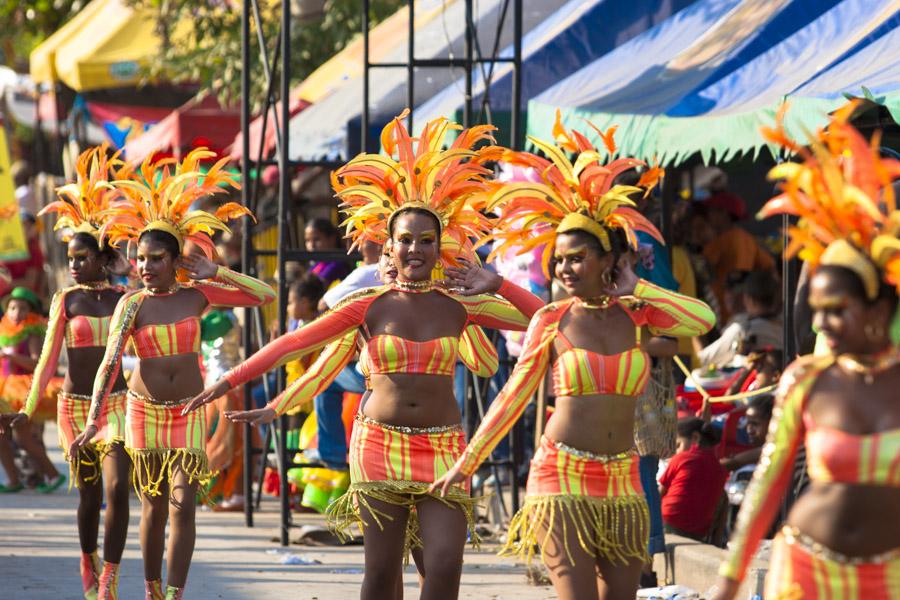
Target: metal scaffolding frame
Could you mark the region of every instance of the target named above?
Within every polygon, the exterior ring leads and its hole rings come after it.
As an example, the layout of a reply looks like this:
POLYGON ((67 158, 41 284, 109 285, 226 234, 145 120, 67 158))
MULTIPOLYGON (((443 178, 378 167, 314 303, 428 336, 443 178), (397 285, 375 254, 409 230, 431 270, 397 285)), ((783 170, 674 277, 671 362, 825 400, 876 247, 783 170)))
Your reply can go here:
MULTIPOLYGON (((252 243, 252 226, 248 221, 244 232, 242 252, 244 270, 253 275, 258 257, 275 255, 278 273, 284 273, 286 263, 314 260, 340 260, 348 258, 340 252, 311 252, 290 247, 289 231, 291 204, 290 186, 291 172, 295 167, 317 167, 334 168, 341 164, 327 161, 295 161, 290 159, 289 134, 290 109, 289 104, 291 67, 290 56, 291 2, 282 2, 281 20, 277 43, 270 58, 261 28, 257 26, 255 40, 251 33, 251 19, 260 23, 259 0, 242 3, 242 36, 241 115, 242 145, 241 170, 243 174, 242 202, 252 210, 256 210, 259 187, 259 167, 273 165, 279 166, 279 187, 277 207, 277 250, 257 250, 252 243), (250 100, 251 46, 258 45, 260 61, 267 91, 261 114, 265 133, 271 111, 275 122, 276 160, 266 160, 261 157, 265 135, 261 135, 257 161, 251 160, 249 127, 252 119, 250 100)), ((461 67, 466 73, 464 126, 471 126, 473 113, 472 82, 476 65, 491 64, 505 62, 513 65, 511 120, 511 147, 521 148, 521 82, 522 0, 505 0, 500 21, 501 28, 511 4, 512 9, 514 54, 512 58, 499 58, 499 30, 490 57, 481 56, 474 19, 474 0, 466 0, 465 58, 419 59, 415 57, 414 0, 408 0, 409 22, 408 58, 404 63, 374 63, 369 61, 370 2, 363 0, 361 4, 364 45, 364 68, 362 126, 362 149, 372 151, 367 136, 370 121, 369 80, 371 69, 404 68, 408 73, 409 125, 411 130, 414 108, 415 72, 417 68, 442 68, 461 67)), ((281 419, 268 430, 274 432, 281 487, 281 545, 288 545, 291 519, 286 472, 289 452, 285 419, 281 419)), ((244 473, 245 519, 247 526, 253 527, 253 463, 260 450, 252 448, 251 425, 244 425, 244 473)), ((512 435, 513 458, 491 463, 496 475, 499 467, 507 467, 512 475, 513 511, 518 507, 517 467, 522 461, 522 431, 520 426, 512 435)), ((245 312, 244 351, 247 356, 262 342, 264 327, 261 310, 247 308, 245 312)), ((477 382, 467 375, 467 425, 470 433, 476 423, 475 415, 483 412, 487 382, 477 382)), ((284 333, 286 320, 286 280, 279 276, 278 293, 278 317, 280 333, 284 333)), ((268 397, 284 387, 284 368, 278 371, 276 390, 271 391, 264 380, 268 397)), ((253 408, 252 392, 248 384, 244 389, 244 409, 253 408)), ((485 93, 481 109, 482 116, 489 102, 489 94, 485 93)), ((269 440, 261 451, 265 460, 269 440)))

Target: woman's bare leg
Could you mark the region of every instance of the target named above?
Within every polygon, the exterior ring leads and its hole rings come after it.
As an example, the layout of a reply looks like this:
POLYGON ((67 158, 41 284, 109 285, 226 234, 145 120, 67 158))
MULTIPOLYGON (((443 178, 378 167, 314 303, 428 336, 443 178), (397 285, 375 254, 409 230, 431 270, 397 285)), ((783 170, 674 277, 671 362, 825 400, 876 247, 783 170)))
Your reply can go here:
POLYGON ((419 532, 422 543, 422 563, 424 575, 420 598, 424 600, 452 600, 458 598, 462 566, 463 554, 467 537, 467 524, 464 512, 459 508, 426 496, 415 505, 419 521, 419 532))
POLYGON ((155 496, 142 494, 142 513, 140 525, 140 540, 144 566, 145 581, 156 581, 161 580, 163 555, 165 547, 165 531, 168 518, 169 506, 169 488, 168 483, 164 481, 160 487, 160 494, 155 496))
MULTIPOLYGON (((575 525, 571 518, 563 511, 557 511, 553 522, 549 524, 552 532, 546 543, 544 561, 559 600, 598 600, 598 578, 595 558, 582 547, 579 541, 575 525)), ((538 533, 540 541, 546 535, 546 529, 542 528, 538 533)))
POLYGON ((126 541, 129 517, 129 497, 131 482, 129 477, 131 461, 122 444, 113 444, 103 461, 103 478, 107 504, 104 523, 105 524, 103 552, 105 561, 118 564, 121 560, 126 541))
POLYGON ((374 515, 370 514, 364 506, 360 506, 362 519, 369 525, 364 528, 364 555, 365 567, 362 587, 360 595, 361 600, 382 600, 385 596, 385 590, 392 590, 402 595, 402 568, 405 536, 409 512, 407 508, 368 498, 365 500, 379 513, 380 527, 374 515), (392 518, 385 518, 385 514, 392 518))
POLYGON ((168 586, 179 588, 185 587, 196 539, 196 498, 199 484, 196 480, 189 482, 189 476, 182 470, 180 465, 173 465, 170 498, 171 531, 169 538, 167 557, 167 580, 168 586))

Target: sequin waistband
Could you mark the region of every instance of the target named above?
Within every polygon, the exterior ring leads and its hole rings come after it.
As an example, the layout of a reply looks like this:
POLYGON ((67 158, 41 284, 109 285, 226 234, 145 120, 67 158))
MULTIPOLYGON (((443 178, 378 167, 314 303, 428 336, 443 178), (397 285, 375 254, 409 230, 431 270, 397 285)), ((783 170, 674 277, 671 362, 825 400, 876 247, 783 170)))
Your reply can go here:
MULTIPOLYGON (((92 395, 78 394, 62 391, 57 393, 60 398, 86 402, 92 401, 92 395)), ((127 390, 122 390, 118 391, 112 392, 108 395, 115 398, 126 395, 127 390)))
POLYGON ((616 462, 629 459, 635 455, 635 450, 631 449, 617 454, 599 454, 588 451, 575 448, 568 445, 562 442, 552 440, 545 436, 545 439, 552 445, 559 450, 580 458, 605 463, 616 462))
POLYGON ((358 412, 355 419, 362 424, 378 427, 387 430, 410 435, 431 434, 437 434, 451 432, 462 432, 462 426, 458 424, 450 425, 427 427, 411 427, 385 423, 370 418, 358 412))
POLYGON ((900 557, 900 548, 893 549, 876 555, 864 557, 852 557, 830 549, 803 533, 796 527, 785 525, 780 532, 788 545, 795 545, 817 558, 848 565, 879 564, 891 561, 900 557))
POLYGON ((146 404, 164 407, 174 407, 181 406, 188 403, 193 398, 192 396, 172 401, 163 401, 147 396, 140 394, 129 389, 127 393, 129 399, 133 399, 141 401, 146 404))

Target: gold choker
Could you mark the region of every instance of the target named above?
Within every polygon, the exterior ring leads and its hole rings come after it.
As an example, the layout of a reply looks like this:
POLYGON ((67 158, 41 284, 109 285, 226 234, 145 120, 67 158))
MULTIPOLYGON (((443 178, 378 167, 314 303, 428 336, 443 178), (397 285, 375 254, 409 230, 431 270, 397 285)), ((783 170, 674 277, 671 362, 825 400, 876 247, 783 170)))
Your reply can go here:
POLYGON ((607 295, 602 295, 597 297, 587 298, 582 298, 576 297, 576 300, 581 307, 588 309, 606 309, 614 303, 614 297, 607 295))
POLYGON ((166 296, 171 295, 177 292, 181 287, 180 283, 177 282, 170 287, 164 290, 155 290, 148 287, 144 288, 147 294, 153 296, 166 296))
POLYGON ((900 352, 893 348, 886 352, 880 353, 873 356, 871 362, 863 362, 856 356, 846 354, 840 355, 836 358, 838 365, 847 371, 863 376, 864 381, 867 385, 871 385, 874 380, 874 376, 883 372, 891 368, 900 363, 900 352))
POLYGON ((104 290, 110 289, 113 287, 106 281, 96 281, 98 282, 77 283, 74 288, 95 294, 98 301, 101 300, 101 295, 104 290))
POLYGON ((392 289, 403 292, 412 293, 425 293, 433 290, 435 286, 434 281, 430 279, 421 281, 404 281, 397 279, 392 284, 392 289))

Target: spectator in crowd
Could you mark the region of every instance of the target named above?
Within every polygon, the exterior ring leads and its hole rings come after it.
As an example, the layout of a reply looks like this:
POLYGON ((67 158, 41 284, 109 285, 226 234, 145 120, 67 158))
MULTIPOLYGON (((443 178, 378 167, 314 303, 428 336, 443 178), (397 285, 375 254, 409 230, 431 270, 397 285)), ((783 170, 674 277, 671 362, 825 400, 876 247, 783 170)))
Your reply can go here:
POLYGON ((341 281, 326 291, 318 307, 320 312, 326 311, 350 294, 361 289, 378 286, 382 284, 378 274, 379 261, 382 253, 382 245, 366 240, 360 245, 360 251, 363 260, 361 264, 341 281))
POLYGON ((10 167, 10 173, 12 177, 15 189, 14 194, 20 211, 26 212, 30 214, 36 214, 40 208, 33 192, 31 184, 32 171, 29 162, 22 160, 16 160, 10 167))
MULTIPOLYGON (((722 304, 728 274, 734 271, 775 271, 775 260, 750 233, 740 227, 737 223, 746 218, 746 206, 742 198, 726 190, 727 179, 723 173, 710 184, 711 196, 703 202, 709 227, 708 240, 703 245, 703 253, 710 265, 714 278, 711 286, 722 304)), ((722 306, 721 322, 727 322, 730 316, 726 308, 722 306)))
MULTIPOLYGON (((0 413, 17 412, 23 405, 31 383, 30 375, 35 369, 41 352, 47 321, 40 316, 40 301, 33 291, 23 287, 15 287, 5 301, 5 313, 0 321, 0 341, 2 376, 6 379, 3 383, 4 397, 0 399, 0 413)), ((7 429, 0 432, 0 462, 7 473, 8 483, 0 486, 0 493, 18 492, 23 489, 15 463, 11 436, 15 435, 15 441, 34 463, 42 481, 37 487, 38 491, 45 493, 52 492, 65 482, 65 476, 58 471, 50 460, 39 434, 40 429, 26 420, 11 432, 7 429)))
MULTIPOLYGON (((760 348, 765 347, 779 350, 783 350, 783 326, 780 297, 780 286, 773 273, 764 271, 750 272, 733 291, 740 299, 744 312, 734 315, 731 321, 722 332, 720 337, 705 347, 698 349, 697 355, 702 366, 727 366, 735 363, 735 359, 741 357, 741 350, 750 347, 760 348)), ((725 302, 733 310, 737 310, 737 305, 732 302, 725 302)))
POLYGON ((40 297, 45 295, 46 281, 44 274, 44 265, 45 259, 40 244, 36 222, 34 215, 26 212, 19 212, 24 232, 28 257, 20 260, 2 262, 3 267, 7 269, 12 279, 11 283, 12 287, 23 287, 32 291, 40 297))
POLYGON ((768 430, 774 404, 774 396, 770 394, 762 394, 751 399, 743 423, 748 443, 755 447, 751 449, 732 456, 721 459, 722 466, 729 470, 735 470, 744 466, 758 463, 761 455, 762 449, 768 430))
MULTIPOLYGON (((306 226, 304 232, 306 250, 310 252, 335 251, 343 249, 340 231, 329 219, 319 217, 311 219, 306 226)), ((310 264, 309 273, 319 278, 327 289, 349 274, 350 269, 345 261, 315 261, 310 264)))
POLYGON ((709 535, 718 506, 723 497, 724 485, 728 475, 715 456, 714 449, 719 440, 719 434, 711 425, 696 417, 689 417, 678 421, 676 454, 671 459, 659 482, 659 491, 662 497, 662 512, 666 531, 701 541, 705 541, 709 535))

